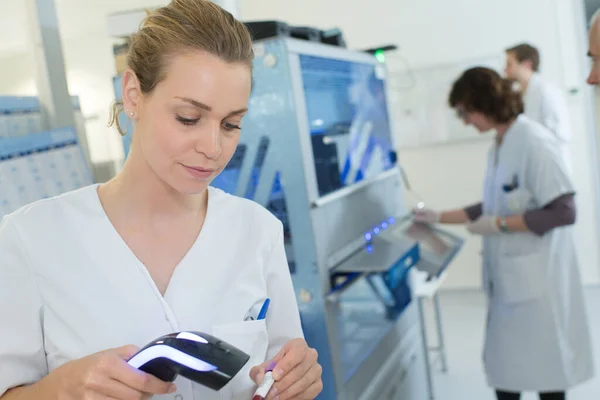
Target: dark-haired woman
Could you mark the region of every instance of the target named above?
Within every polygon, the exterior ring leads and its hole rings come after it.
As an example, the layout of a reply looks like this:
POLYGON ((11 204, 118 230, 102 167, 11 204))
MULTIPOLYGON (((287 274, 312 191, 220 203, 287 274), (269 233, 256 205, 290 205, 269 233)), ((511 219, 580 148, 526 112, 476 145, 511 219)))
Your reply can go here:
POLYGON ((472 125, 481 132, 496 131, 496 139, 490 150, 482 202, 469 207, 440 213, 432 210, 415 210, 415 221, 426 223, 466 224, 470 233, 483 236, 483 286, 488 298, 488 316, 483 358, 488 382, 500 400, 519 399, 521 391, 538 391, 542 400, 565 399, 567 389, 591 378, 594 373, 592 353, 572 228, 575 218, 574 190, 555 138, 546 128, 523 115, 523 104, 520 94, 512 90, 511 82, 504 80, 495 71, 485 68, 474 68, 467 71, 455 82, 448 101, 467 125, 472 125))

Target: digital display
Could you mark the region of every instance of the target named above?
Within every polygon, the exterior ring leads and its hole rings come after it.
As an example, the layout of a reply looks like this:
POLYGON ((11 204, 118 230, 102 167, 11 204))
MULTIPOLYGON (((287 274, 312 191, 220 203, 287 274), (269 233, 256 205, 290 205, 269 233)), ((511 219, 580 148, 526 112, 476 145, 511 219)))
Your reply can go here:
POLYGON ((387 106, 383 66, 364 63, 344 61, 312 56, 300 55, 301 70, 319 193, 320 197, 339 189, 376 176, 394 167, 395 163, 392 156, 393 142, 387 106))

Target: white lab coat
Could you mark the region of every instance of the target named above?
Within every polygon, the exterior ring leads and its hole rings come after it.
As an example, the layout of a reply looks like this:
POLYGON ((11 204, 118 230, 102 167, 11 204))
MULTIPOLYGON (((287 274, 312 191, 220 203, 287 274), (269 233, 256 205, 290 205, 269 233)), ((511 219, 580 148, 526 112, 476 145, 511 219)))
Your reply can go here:
MULTIPOLYGON (((483 286, 489 298, 487 325, 483 358, 488 382, 492 388, 509 391, 560 391, 591 378, 594 373, 591 345, 572 227, 560 227, 540 237, 527 232, 492 235, 484 238, 483 265, 483 286)), ((506 216, 522 214, 526 211, 542 207, 561 195, 575 192, 566 170, 555 140, 547 129, 521 114, 506 133, 499 148, 495 145, 491 148, 485 181, 483 215, 506 216), (519 187, 508 194, 502 186, 514 182, 515 176, 519 187)))
POLYGON ((571 123, 565 97, 560 88, 545 79, 538 73, 534 73, 529 82, 523 98, 525 115, 547 127, 559 140, 560 150, 569 173, 572 167, 571 162, 570 143, 572 139, 571 129, 571 123))
POLYGON ((302 337, 299 315, 284 250, 281 223, 265 209, 252 202, 229 195, 215 188, 209 188, 208 212, 203 228, 196 242, 175 270, 163 298, 149 274, 120 237, 103 210, 95 185, 28 206, 2 219, 0 230, 0 396, 9 388, 37 381, 64 363, 104 349, 134 344, 140 347, 164 334, 184 330, 196 330, 215 335, 251 355, 250 361, 219 394, 182 378, 176 380, 177 394, 153 397, 157 399, 200 400, 251 399, 254 387, 249 375, 250 368, 274 356, 289 339, 302 337), (271 299, 266 321, 244 321, 245 315, 253 305, 267 297, 271 299))

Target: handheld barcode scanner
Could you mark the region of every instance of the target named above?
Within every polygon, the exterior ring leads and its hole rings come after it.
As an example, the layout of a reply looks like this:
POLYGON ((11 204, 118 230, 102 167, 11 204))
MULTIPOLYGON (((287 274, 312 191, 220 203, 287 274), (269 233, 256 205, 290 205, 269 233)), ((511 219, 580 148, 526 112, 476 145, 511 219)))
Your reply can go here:
POLYGON ((127 363, 140 370, 153 375, 166 382, 173 382, 180 375, 192 381, 217 391, 224 387, 243 367, 248 361, 250 356, 237 348, 215 337, 204 333, 189 331, 169 334, 161 337, 150 343, 136 353, 127 363))

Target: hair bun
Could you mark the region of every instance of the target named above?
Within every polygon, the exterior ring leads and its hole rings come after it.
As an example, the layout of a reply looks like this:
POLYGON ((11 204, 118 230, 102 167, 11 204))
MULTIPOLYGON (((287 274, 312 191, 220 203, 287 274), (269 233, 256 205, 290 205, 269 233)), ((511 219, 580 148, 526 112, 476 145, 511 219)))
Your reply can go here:
POLYGON ((465 71, 459 79, 454 84, 449 97, 450 106, 454 108, 460 106, 467 110, 480 112, 497 123, 505 123, 517 117, 524 110, 521 92, 515 89, 513 81, 503 78, 495 70, 485 67, 475 67, 465 71))
MULTIPOLYGON (((170 58, 175 54, 184 54, 191 50, 203 51, 218 57, 228 63, 239 63, 247 65, 251 71, 254 56, 251 36, 247 27, 214 2, 207 0, 173 0, 168 4, 148 12, 138 32, 132 35, 127 58, 128 67, 134 72, 139 82, 142 93, 149 94, 165 76, 170 58)), ((122 109, 122 104, 116 103, 112 105, 109 125, 115 125, 121 134, 125 134, 118 123, 118 116, 122 109)))

